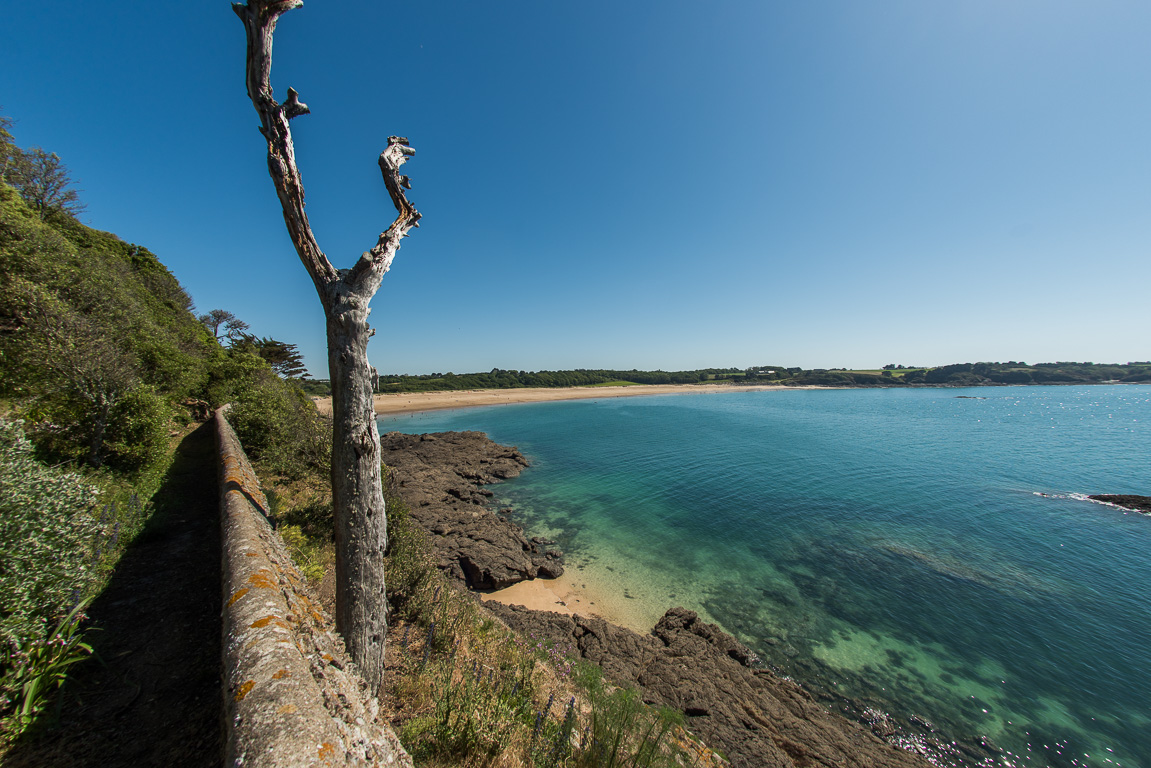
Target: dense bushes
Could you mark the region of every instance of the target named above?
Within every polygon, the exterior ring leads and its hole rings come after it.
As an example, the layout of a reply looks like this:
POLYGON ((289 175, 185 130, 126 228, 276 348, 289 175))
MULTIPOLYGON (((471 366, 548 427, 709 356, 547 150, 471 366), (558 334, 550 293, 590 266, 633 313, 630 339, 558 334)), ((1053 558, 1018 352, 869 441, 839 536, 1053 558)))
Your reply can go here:
POLYGON ((20 422, 0 420, 0 597, 0 713, 6 733, 0 736, 14 735, 29 725, 42 710, 49 695, 62 683, 69 665, 86 657, 91 649, 82 642, 78 628, 83 618, 82 609, 99 579, 98 567, 106 532, 94 513, 97 490, 76 475, 49 468, 36 461, 20 422))
POLYGON ((228 413, 228 419, 249 456, 279 473, 294 477, 310 469, 319 469, 326 473, 330 461, 331 445, 331 425, 317 411, 311 399, 292 383, 283 381, 267 370, 256 376, 254 381, 236 396, 228 413))
POLYGON ((171 417, 171 408, 150 385, 142 385, 130 391, 111 409, 109 423, 104 441, 108 466, 125 473, 136 473, 159 462, 166 452, 168 429, 171 417))
POLYGON ((0 592, 4 597, 0 612, 0 638, 9 643, 18 643, 29 637, 43 635, 49 624, 68 612, 96 577, 93 550, 102 530, 93 511, 97 501, 96 489, 75 475, 46 467, 35 460, 32 445, 25 436, 20 422, 0 420, 0 592))

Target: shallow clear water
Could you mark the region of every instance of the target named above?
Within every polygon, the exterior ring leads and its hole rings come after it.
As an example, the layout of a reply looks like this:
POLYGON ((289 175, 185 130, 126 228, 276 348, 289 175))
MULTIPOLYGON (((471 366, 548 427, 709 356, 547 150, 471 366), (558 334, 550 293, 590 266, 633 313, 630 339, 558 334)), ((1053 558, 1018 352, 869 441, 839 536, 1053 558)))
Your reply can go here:
POLYGON ((696 609, 753 647, 765 660, 818 691, 836 691, 898 716, 925 718, 950 738, 971 744, 986 736, 1003 751, 1000 763, 1018 765, 1151 765, 1151 518, 1074 498, 1086 493, 1151 493, 1151 388, 1134 386, 887 390, 783 391, 626 398, 445 411, 381 420, 381 429, 414 432, 475 429, 523 450, 534 468, 494 489, 530 531, 555 535, 580 573, 616 592, 651 625, 672 604, 696 609))

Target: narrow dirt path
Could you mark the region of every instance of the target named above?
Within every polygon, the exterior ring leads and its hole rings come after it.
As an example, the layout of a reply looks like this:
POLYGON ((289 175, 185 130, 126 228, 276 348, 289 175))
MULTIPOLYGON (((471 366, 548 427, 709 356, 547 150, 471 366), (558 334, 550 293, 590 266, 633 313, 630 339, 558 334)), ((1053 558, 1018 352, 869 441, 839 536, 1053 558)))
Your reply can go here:
POLYGON ((210 422, 200 426, 180 443, 172 466, 154 499, 155 511, 142 536, 123 556, 112 580, 88 611, 96 631, 88 635, 103 664, 91 659, 68 681, 58 727, 19 742, 4 758, 4 766, 80 767, 159 766, 213 767, 221 765, 220 620, 220 539, 214 432, 210 422))

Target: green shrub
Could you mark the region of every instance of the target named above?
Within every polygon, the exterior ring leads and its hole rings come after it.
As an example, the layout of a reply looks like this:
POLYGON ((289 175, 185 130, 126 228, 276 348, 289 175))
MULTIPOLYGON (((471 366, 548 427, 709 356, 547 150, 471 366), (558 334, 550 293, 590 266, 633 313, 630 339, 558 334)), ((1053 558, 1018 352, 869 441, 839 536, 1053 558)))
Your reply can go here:
POLYGON ((325 555, 323 547, 308 538, 299 526, 293 525, 277 526, 277 531, 280 535, 293 561, 303 576, 310 582, 319 582, 323 578, 325 570, 325 555))
POLYGON ((267 369, 255 382, 236 396, 227 417, 249 456, 290 477, 299 477, 310 469, 319 469, 326 472, 330 462, 331 430, 328 421, 320 416, 311 400, 295 386, 279 379, 267 369))
POLYGON ((208 363, 208 379, 204 391, 204 397, 213 408, 232 402, 264 376, 271 373, 267 363, 257 355, 245 352, 217 348, 208 363))
POLYGON ((132 390, 112 408, 105 440, 106 461, 109 466, 123 472, 136 473, 161 460, 167 453, 167 439, 170 417, 170 408, 152 387, 145 385, 132 390))
POLYGON ((0 421, 0 602, 0 638, 13 641, 44 636, 49 623, 64 615, 85 593, 93 578, 92 553, 101 529, 91 512, 97 500, 94 489, 75 475, 45 467, 34 459, 32 446, 24 435, 21 422, 0 421))

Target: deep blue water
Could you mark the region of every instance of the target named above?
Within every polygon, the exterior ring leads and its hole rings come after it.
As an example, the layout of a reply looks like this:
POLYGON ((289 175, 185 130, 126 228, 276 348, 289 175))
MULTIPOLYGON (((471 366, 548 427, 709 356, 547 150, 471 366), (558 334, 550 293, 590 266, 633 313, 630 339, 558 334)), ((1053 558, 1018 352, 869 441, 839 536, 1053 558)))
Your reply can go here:
POLYGON ((1151 494, 1151 387, 1086 386, 892 390, 784 391, 626 398, 443 411, 381 420, 381 429, 414 432, 475 429, 523 450, 534 468, 494 490, 529 530, 559 537, 573 566, 606 596, 650 624, 671 604, 696 609, 753 647, 765 660, 819 692, 836 691, 898 717, 926 719, 948 738, 971 744, 986 736, 1003 751, 997 763, 1024 766, 1151 765, 1151 518, 1076 498, 1089 493, 1151 494))

